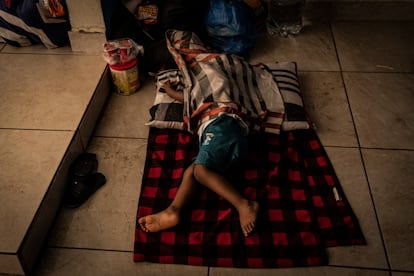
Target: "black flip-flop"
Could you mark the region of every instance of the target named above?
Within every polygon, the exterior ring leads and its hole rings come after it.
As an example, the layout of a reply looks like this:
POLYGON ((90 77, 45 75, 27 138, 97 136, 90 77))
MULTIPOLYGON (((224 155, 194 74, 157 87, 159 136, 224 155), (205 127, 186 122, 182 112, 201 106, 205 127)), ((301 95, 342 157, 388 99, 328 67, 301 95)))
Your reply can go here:
POLYGON ((95 154, 89 153, 82 154, 75 160, 70 169, 70 178, 69 184, 67 188, 64 200, 64 206, 70 208, 76 208, 83 204, 87 199, 101 187, 106 183, 106 179, 103 174, 97 172, 98 162, 95 154))

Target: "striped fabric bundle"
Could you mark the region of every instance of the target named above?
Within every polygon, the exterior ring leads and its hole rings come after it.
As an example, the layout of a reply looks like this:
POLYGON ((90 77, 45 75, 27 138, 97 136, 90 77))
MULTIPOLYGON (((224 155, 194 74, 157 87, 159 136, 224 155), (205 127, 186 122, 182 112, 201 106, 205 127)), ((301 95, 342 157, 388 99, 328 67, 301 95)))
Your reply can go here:
POLYGON ((55 48, 66 45, 69 43, 68 31, 70 30, 70 25, 69 20, 64 20, 54 23, 48 23, 44 22, 37 7, 38 3, 38 0, 16 1, 0 0, 0 37, 5 41, 11 45, 19 47, 25 46, 29 46, 33 44, 42 44, 47 48, 55 48))
POLYGON ((204 46, 200 39, 193 32, 171 30, 166 33, 168 47, 183 75, 184 89, 184 120, 188 125, 188 131, 193 132, 201 121, 210 119, 215 116, 219 116, 223 112, 232 112, 238 114, 252 125, 253 129, 279 134, 283 120, 285 108, 282 97, 271 73, 258 67, 251 65, 240 56, 212 52, 204 46), (210 116, 204 114, 215 114, 210 116))

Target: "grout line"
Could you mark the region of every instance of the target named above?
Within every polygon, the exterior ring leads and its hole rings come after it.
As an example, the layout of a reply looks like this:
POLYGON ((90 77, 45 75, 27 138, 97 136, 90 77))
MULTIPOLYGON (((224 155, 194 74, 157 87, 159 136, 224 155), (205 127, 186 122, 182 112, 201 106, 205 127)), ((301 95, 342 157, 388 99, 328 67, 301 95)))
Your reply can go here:
POLYGON ((359 148, 358 146, 346 145, 331 145, 325 144, 327 145, 323 145, 324 147, 339 148, 350 149, 348 148, 357 149, 359 148))
POLYGON ((47 246, 47 248, 58 249, 78 250, 95 251, 111 252, 126 253, 132 253, 135 251, 128 250, 124 250, 108 249, 90 248, 79 247, 61 246, 47 246))
MULTIPOLYGON (((25 55, 27 56, 29 55, 34 56, 32 55, 41 56, 81 56, 85 57, 86 56, 90 57, 97 56, 95 57, 101 56, 98 54, 92 54, 84 52, 74 52, 66 51, 68 52, 63 51, 59 52, 48 52, 46 51, 50 49, 45 49, 44 52, 34 52, 36 51, 30 52, 28 48, 27 51, 23 52, 7 51, 5 45, 2 49, 0 46, 0 56, 1 54, 8 55, 17 55, 21 56, 25 55)), ((26 50, 25 48, 21 51, 26 50)))
POLYGON ((391 271, 390 257, 387 250, 383 233, 379 219, 377 208, 374 199, 372 191, 364 158, 362 151, 362 149, 355 122, 355 119, 352 111, 352 107, 350 101, 344 77, 344 73, 340 59, 338 50, 333 29, 332 23, 329 24, 332 39, 338 62, 339 66, 342 83, 345 93, 352 122, 354 127, 354 131, 356 136, 358 147, 359 154, 362 162, 362 166, 368 186, 369 195, 371 200, 374 212, 377 225, 380 235, 382 245, 386 258, 387 265, 388 267, 388 271, 391 271))
POLYGON ((390 269, 384 268, 369 267, 355 266, 335 265, 329 265, 329 264, 326 266, 330 267, 339 268, 352 269, 356 269, 372 271, 373 270, 377 271, 390 272, 390 269))
POLYGON ((34 129, 24 128, 4 128, 0 127, 0 130, 7 130, 24 131, 40 131, 62 132, 76 132, 76 130, 62 129, 40 129, 32 128, 34 129))
POLYGON ((148 137, 142 138, 144 137, 136 137, 120 136, 110 136, 98 135, 94 135, 90 138, 95 138, 112 139, 117 139, 134 140, 148 140, 148 137))
POLYGON ((308 72, 313 73, 341 73, 339 72, 347 73, 351 73, 370 74, 395 74, 410 75, 414 75, 414 72, 410 72, 394 71, 364 71, 350 70, 346 70, 340 69, 340 71, 330 70, 308 70, 298 69, 299 72, 304 72, 304 73, 308 72))
POLYGON ((360 147, 360 149, 375 150, 392 151, 414 151, 414 149, 406 148, 390 148, 374 147, 360 147))
POLYGON ((341 77, 342 85, 343 86, 350 114, 352 123, 354 128, 355 135, 357 140, 358 148, 361 148, 360 140, 358 134, 356 127, 355 120, 354 116, 353 115, 351 106, 345 83, 343 72, 342 64, 340 59, 337 45, 335 39, 335 37, 332 26, 332 23, 329 24, 331 36, 335 51, 337 60, 339 67, 339 72, 341 77))
POLYGON ((364 71, 346 70, 341 70, 341 72, 348 73, 352 73, 369 74, 398 74, 409 75, 413 75, 414 73, 414 72, 410 72, 396 71, 364 71))

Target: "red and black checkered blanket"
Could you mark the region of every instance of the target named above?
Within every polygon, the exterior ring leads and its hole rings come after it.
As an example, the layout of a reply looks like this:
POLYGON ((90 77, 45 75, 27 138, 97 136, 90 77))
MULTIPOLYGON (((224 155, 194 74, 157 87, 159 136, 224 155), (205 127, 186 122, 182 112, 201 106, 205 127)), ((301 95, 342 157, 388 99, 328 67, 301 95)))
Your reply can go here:
MULTIPOLYGON (((136 224, 134 251, 134 261, 207 266, 253 268, 273 268, 326 265, 328 261, 325 247, 348 245, 363 245, 365 241, 357 220, 342 190, 331 163, 316 134, 314 129, 283 132, 279 135, 267 133, 251 133, 249 137, 250 154, 245 166, 232 180, 247 198, 257 200, 260 204, 257 226, 249 237, 244 237, 240 227, 237 211, 226 201, 205 188, 194 201, 193 208, 188 210, 177 227, 158 233, 146 233, 136 224)), ((183 173, 198 149, 197 138, 178 130, 150 128, 147 155, 138 207, 137 217, 160 211, 167 207, 174 197, 180 184, 183 173)))

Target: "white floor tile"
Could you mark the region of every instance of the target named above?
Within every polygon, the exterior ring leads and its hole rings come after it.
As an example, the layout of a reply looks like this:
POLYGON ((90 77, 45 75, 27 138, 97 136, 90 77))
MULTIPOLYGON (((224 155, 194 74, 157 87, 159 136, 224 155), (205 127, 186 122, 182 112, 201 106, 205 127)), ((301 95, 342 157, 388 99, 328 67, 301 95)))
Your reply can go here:
POLYGON ((403 270, 414 271, 414 231, 414 218, 413 214, 414 206, 414 186, 412 185, 414 176, 414 151, 378 150, 364 149, 362 152, 373 197, 377 212, 380 225, 384 238, 386 249, 390 259, 391 268, 395 270, 403 270))
POLYGON ((398 22, 386 21, 372 21, 370 22, 334 22, 332 27, 342 68, 345 71, 349 71, 388 72, 414 72, 414 49, 412 46, 414 34, 414 21, 402 21, 398 22))
POLYGON ((0 127, 5 128, 36 129, 61 130, 75 130, 78 126, 106 66, 101 57, 91 56, 57 55, 9 54, 1 54, 0 62, 0 86, 2 90, 0 94, 0 108, 2 112, 0 116, 0 127))
POLYGON ((344 87, 342 81, 340 73, 332 72, 304 72, 299 74, 301 87, 303 94, 305 106, 314 124, 319 137, 324 146, 339 146, 354 147, 358 146, 353 123, 344 87))
POLYGON ((380 148, 407 149, 414 149, 414 115, 413 111, 414 101, 414 75, 408 74, 363 73, 344 73, 344 79, 361 147, 380 148))
POLYGON ((132 251, 138 200, 140 192, 141 181, 146 154, 146 141, 139 139, 94 138, 87 151, 96 153, 99 164, 98 171, 105 175, 108 182, 97 191, 82 205, 74 210, 63 208, 50 236, 49 245, 56 246, 110 250, 132 251))
POLYGON ((305 27, 302 33, 295 37, 286 37, 270 36, 265 32, 260 35, 256 45, 251 54, 250 61, 254 64, 263 62, 288 61, 297 61, 299 70, 312 71, 339 71, 339 66, 335 51, 335 47, 332 38, 329 24, 313 24, 305 27))
POLYGON ((359 150, 355 148, 326 147, 326 150, 341 184, 346 197, 355 213, 367 242, 367 245, 355 246, 345 246, 328 248, 329 261, 329 265, 363 267, 388 269, 387 261, 383 243, 376 218, 374 207, 371 196, 359 150))
POLYGON ((184 275, 193 276, 208 276, 208 267, 199 267, 180 265, 163 265, 144 262, 140 263, 133 262, 132 256, 132 252, 103 251, 74 249, 69 249, 49 248, 39 264, 35 276, 71 276, 75 275, 90 276, 94 276, 98 275, 103 276, 139 276, 143 275, 148 276, 158 276, 163 275, 180 276, 184 275))

